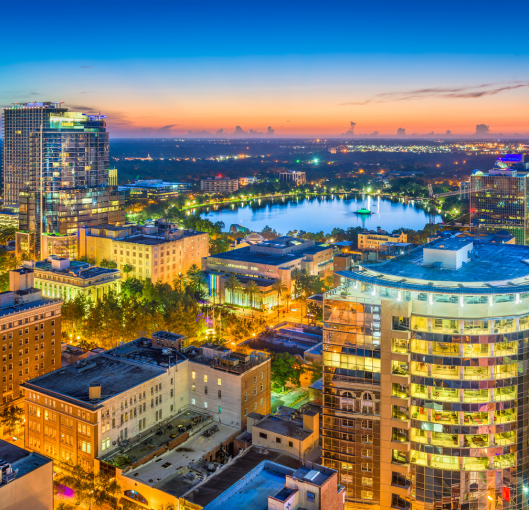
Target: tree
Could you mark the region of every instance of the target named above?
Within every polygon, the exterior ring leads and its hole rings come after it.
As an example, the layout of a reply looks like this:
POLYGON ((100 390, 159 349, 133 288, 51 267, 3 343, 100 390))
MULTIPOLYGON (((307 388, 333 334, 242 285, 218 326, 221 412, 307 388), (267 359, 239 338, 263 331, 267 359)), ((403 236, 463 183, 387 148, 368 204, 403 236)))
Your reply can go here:
POLYGON ((117 264, 116 262, 111 260, 109 261, 105 259, 104 259, 100 262, 99 266, 104 268, 115 269, 117 268, 117 264))
POLYGON ((129 264, 125 264, 122 269, 122 271, 126 276, 128 280, 128 274, 133 271, 133 267, 129 264))
POLYGON ((254 307, 253 296, 258 293, 260 292, 258 287, 256 283, 252 280, 249 280, 244 291, 248 296, 249 298, 250 307, 252 308, 252 318, 253 316, 253 311, 254 307))
POLYGON ((5 407, 0 414, 0 425, 7 428, 9 432, 16 431, 23 420, 24 416, 24 411, 20 408, 13 404, 5 407))
POLYGON ((275 353, 272 355, 271 374, 272 372, 271 381, 274 386, 281 388, 282 393, 287 383, 289 383, 297 387, 300 387, 300 376, 304 373, 304 369, 298 362, 297 358, 287 352, 275 353))
POLYGON ((129 278, 125 281, 121 283, 121 294, 127 298, 130 298, 142 296, 144 285, 142 281, 136 278, 129 278))
POLYGON ((309 367, 311 371, 311 384, 322 378, 322 364, 317 361, 313 361, 311 365, 309 365, 309 367))
POLYGON ((94 471, 85 469, 81 466, 70 463, 60 463, 60 469, 56 474, 54 482, 55 489, 58 494, 63 494, 66 487, 71 489, 75 492, 76 502, 76 506, 83 505, 87 505, 90 510, 94 504, 101 509, 104 505, 114 509, 118 507, 118 497, 120 494, 121 488, 117 481, 101 471, 97 475, 94 471))
POLYGON ((281 279, 278 278, 278 280, 277 278, 272 286, 272 290, 276 292, 277 292, 277 303, 278 321, 279 323, 279 314, 280 300, 281 294, 285 294, 288 290, 287 286, 283 283, 281 279))
POLYGON ((292 297, 291 293, 287 293, 286 292, 285 297, 287 301, 287 314, 289 311, 289 302, 291 301, 292 297))
POLYGON ((74 298, 64 302, 61 309, 61 327, 63 335, 67 341, 77 340, 82 333, 85 318, 88 308, 88 301, 84 293, 79 292, 74 298))
POLYGON ((230 274, 230 275, 224 285, 225 288, 230 292, 231 296, 231 303, 233 304, 235 303, 234 296, 235 290, 241 287, 241 283, 240 282, 235 275, 236 274, 230 274))
POLYGON ((15 235, 17 231, 18 233, 18 228, 14 227, 6 227, 0 230, 0 244, 6 245, 10 241, 15 239, 15 235))

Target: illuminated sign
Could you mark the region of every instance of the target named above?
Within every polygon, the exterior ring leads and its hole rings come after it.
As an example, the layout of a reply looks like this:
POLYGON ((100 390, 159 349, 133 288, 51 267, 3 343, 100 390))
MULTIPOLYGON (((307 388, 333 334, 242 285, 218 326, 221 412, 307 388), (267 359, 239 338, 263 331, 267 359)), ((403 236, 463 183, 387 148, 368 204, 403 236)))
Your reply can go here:
POLYGON ((523 161, 523 155, 519 154, 508 154, 497 158, 497 161, 503 162, 518 163, 522 163, 523 161))

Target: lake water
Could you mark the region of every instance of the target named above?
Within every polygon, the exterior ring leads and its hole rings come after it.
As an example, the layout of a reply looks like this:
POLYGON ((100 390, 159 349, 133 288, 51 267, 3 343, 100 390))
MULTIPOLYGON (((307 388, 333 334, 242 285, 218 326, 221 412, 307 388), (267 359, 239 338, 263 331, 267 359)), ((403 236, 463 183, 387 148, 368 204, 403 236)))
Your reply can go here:
MULTIPOLYGON (((389 232, 402 227, 410 228, 416 230, 423 229, 428 222, 428 212, 418 205, 405 204, 401 201, 368 197, 363 200, 361 195, 323 196, 322 197, 258 199, 241 203, 220 206, 216 209, 211 208, 197 209, 201 216, 214 222, 223 221, 228 231, 231 224, 239 224, 259 233, 266 225, 285 235, 290 230, 304 230, 310 232, 319 232, 330 233, 334 227, 345 229, 358 226, 374 230, 378 225, 389 232), (374 213, 370 215, 359 215, 354 212, 365 207, 374 213)), ((435 222, 443 221, 439 215, 435 222)))

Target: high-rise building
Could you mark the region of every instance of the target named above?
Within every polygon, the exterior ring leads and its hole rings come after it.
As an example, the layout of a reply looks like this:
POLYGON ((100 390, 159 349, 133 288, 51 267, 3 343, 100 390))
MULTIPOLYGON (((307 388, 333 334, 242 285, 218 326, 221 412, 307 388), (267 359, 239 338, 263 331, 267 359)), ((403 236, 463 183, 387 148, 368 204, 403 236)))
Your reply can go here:
POLYGON ((529 226, 528 222, 529 206, 529 195, 527 174, 518 174, 518 170, 498 160, 494 168, 487 173, 476 170, 470 176, 470 199, 471 221, 474 228, 480 233, 496 233, 500 231, 507 231, 516 237, 516 244, 529 244, 529 226))
POLYGON ((381 263, 361 265, 357 272, 339 271, 340 285, 324 296, 323 376, 323 464, 339 471, 340 482, 347 486, 347 498, 358 508, 438 510, 464 510, 521 509, 527 507, 529 496, 528 414, 527 389, 529 341, 529 248, 519 245, 483 243, 470 239, 454 237, 434 241, 393 259, 381 263))
POLYGON ((45 102, 16 104, 4 110, 4 165, 5 205, 19 205, 21 235, 16 247, 32 253, 40 253, 42 233, 74 234, 80 226, 105 222, 118 223, 124 221, 124 198, 117 188, 109 185, 109 142, 105 119, 103 115, 90 115, 70 111, 59 103, 45 102))

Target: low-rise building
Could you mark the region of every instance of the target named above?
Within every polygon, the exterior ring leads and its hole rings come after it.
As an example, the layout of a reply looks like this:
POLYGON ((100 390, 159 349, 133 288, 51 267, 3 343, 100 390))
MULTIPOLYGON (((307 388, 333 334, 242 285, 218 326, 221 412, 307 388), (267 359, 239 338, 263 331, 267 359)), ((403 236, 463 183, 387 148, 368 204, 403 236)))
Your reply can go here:
POLYGON ((284 416, 274 415, 269 414, 265 416, 259 413, 254 412, 248 415, 247 431, 252 437, 252 444, 257 447, 270 448, 285 451, 301 459, 305 459, 307 455, 315 449, 319 443, 319 413, 312 410, 306 410, 300 416, 297 413, 284 416))
POLYGON ((184 505, 188 501, 194 505, 187 508, 203 508, 203 510, 219 510, 228 508, 240 510, 297 510, 310 509, 343 510, 345 502, 345 488, 338 483, 338 472, 332 469, 308 462, 304 463, 298 468, 288 466, 289 462, 280 456, 275 462, 272 458, 264 460, 251 469, 247 468, 252 465, 253 448, 239 458, 224 467, 201 484, 195 486, 181 498, 184 505))
POLYGON ((379 251, 384 251, 383 243, 407 243, 407 234, 402 232, 399 234, 390 234, 383 230, 371 231, 366 230, 358 234, 358 248, 362 250, 379 251))
MULTIPOLYGON (((26 394, 25 399, 26 410, 25 439, 26 447, 61 461, 70 461, 94 468, 97 458, 107 459, 119 449, 123 453, 128 445, 136 444, 142 435, 149 436, 155 430, 171 421, 176 415, 185 413, 207 417, 211 422, 226 425, 233 435, 245 427, 248 414, 253 411, 268 413, 270 409, 270 358, 261 352, 246 356, 209 344, 198 348, 191 346, 182 349, 185 337, 160 330, 151 338, 141 338, 25 383, 26 394)), ((174 438, 184 433, 179 431, 174 438)))
POLYGON ((326 245, 317 244, 312 240, 308 240, 285 236, 269 241, 265 241, 223 253, 210 256, 203 260, 202 267, 208 274, 209 295, 213 298, 218 298, 224 301, 243 306, 249 306, 260 309, 268 309, 277 305, 277 292, 273 291, 272 286, 277 279, 281 280, 290 292, 292 287, 292 272, 296 269, 306 269, 309 274, 324 277, 332 274, 333 266, 333 248, 326 245), (251 303, 249 295, 244 291, 249 281, 254 281, 260 292, 252 296, 251 303), (229 288, 228 279, 233 273, 241 284, 238 288, 229 288))
POLYGON ((0 505, 3 510, 53 510, 53 463, 51 459, 37 453, 28 451, 0 439, 0 505))
POLYGON ((10 228, 14 228, 19 229, 19 214, 17 211, 10 209, 2 209, 0 212, 0 229, 10 228))
POLYGON ((210 178, 201 180, 201 190, 210 193, 230 193, 239 190, 239 179, 222 178, 218 177, 213 179, 210 178))
POLYGON ((306 173, 301 171, 291 170, 280 172, 279 177, 279 182, 294 183, 298 186, 306 183, 306 173))
POLYGON ((34 274, 32 269, 22 268, 10 272, 10 291, 0 293, 0 325, 3 349, 2 356, 2 381, 1 390, 2 400, 0 408, 20 398, 23 394, 20 385, 29 379, 60 368, 61 309, 62 301, 43 297, 41 291, 34 287, 34 274))
POLYGON ((165 200, 169 198, 173 198, 184 192, 189 192, 191 187, 191 183, 170 182, 166 182, 159 179, 152 179, 148 180, 137 180, 133 183, 121 185, 119 189, 125 191, 125 199, 148 200, 165 200))
POLYGON ((240 186, 245 186, 251 184, 257 183, 259 181, 258 180, 255 176, 251 176, 249 177, 241 177, 239 178, 239 182, 240 186))
POLYGON ((86 262, 72 260, 51 256, 46 260, 40 261, 33 264, 35 279, 35 287, 41 290, 43 296, 70 300, 83 293, 89 300, 98 301, 111 292, 118 293, 120 288, 121 279, 120 270, 94 266, 86 262))
POLYGON ((181 273, 185 274, 192 265, 200 267, 202 258, 208 255, 209 251, 208 233, 179 229, 176 224, 158 222, 143 226, 129 225, 125 226, 101 225, 80 229, 79 241, 80 245, 80 255, 94 260, 96 264, 100 264, 102 260, 113 261, 122 272, 124 268, 129 269, 128 276, 144 280, 149 277, 153 282, 159 281, 170 283, 181 273))

